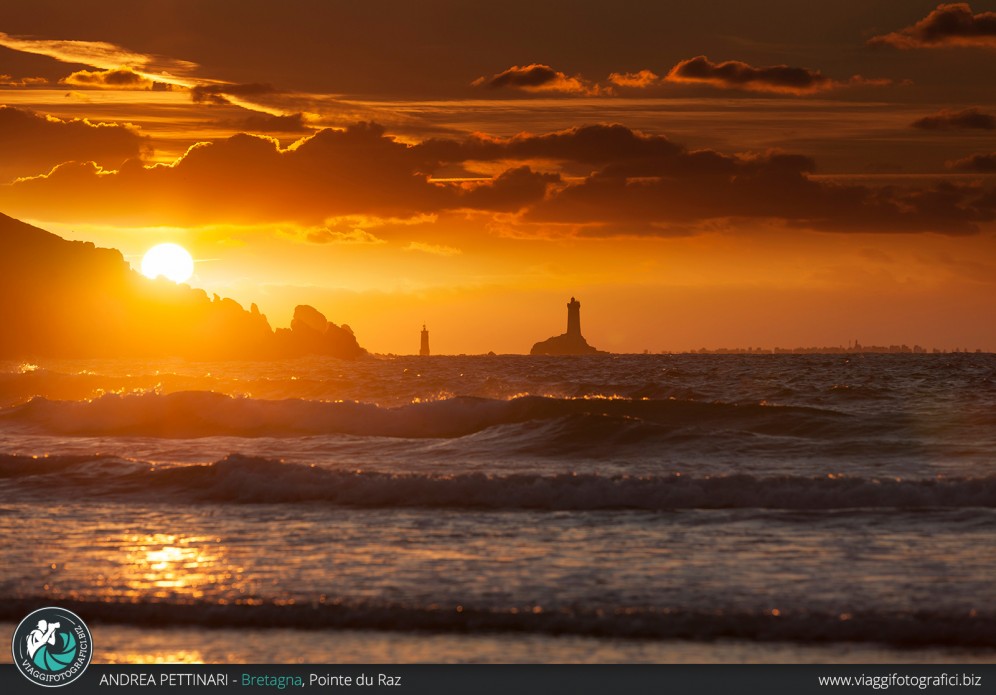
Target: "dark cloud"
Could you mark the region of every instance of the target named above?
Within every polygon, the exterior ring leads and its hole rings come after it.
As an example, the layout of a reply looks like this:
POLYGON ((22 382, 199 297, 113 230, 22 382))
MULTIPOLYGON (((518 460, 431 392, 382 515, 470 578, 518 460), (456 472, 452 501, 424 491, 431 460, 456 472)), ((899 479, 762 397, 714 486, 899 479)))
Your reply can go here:
POLYGON ((5 87, 27 87, 44 85, 48 83, 47 79, 43 77, 34 77, 14 78, 6 74, 0 74, 0 86, 5 87))
POLYGON ((143 75, 128 68, 118 68, 105 70, 80 70, 72 73, 60 81, 61 84, 78 87, 130 90, 172 90, 174 85, 155 81, 143 75))
POLYGON ((969 234, 979 232, 979 225, 996 219, 992 189, 943 183, 932 187, 879 187, 830 183, 811 177, 815 162, 804 156, 776 152, 758 155, 728 155, 709 150, 683 151, 673 156, 609 164, 582 181, 561 187, 524 212, 524 222, 573 225, 586 235, 611 236, 621 234, 665 235, 692 231, 711 221, 726 220, 728 228, 752 228, 759 221, 774 221, 797 227, 830 232, 932 232, 946 234, 969 234))
POLYGON ((500 138, 477 134, 461 141, 449 139, 428 139, 416 147, 417 154, 433 165, 447 162, 548 159, 587 164, 604 164, 615 161, 664 157, 676 155, 682 148, 664 136, 640 133, 617 123, 582 126, 540 135, 524 133, 508 138, 500 138))
POLYGON ((538 87, 554 81, 563 74, 556 71, 548 66, 540 64, 532 64, 524 67, 514 66, 485 80, 482 84, 490 88, 513 87, 538 87))
POLYGON ((948 163, 950 168, 962 171, 981 173, 996 173, 996 152, 991 153, 977 153, 965 158, 948 163))
POLYGON ((0 170, 0 182, 6 182, 18 177, 36 175, 48 172, 57 165, 71 160, 82 161, 94 161, 105 167, 114 168, 129 158, 139 158, 150 153, 149 142, 132 127, 116 124, 94 123, 82 119, 64 120, 13 107, 0 106, 0 170))
POLYGON ((961 111, 945 110, 919 119, 910 124, 915 128, 926 130, 966 130, 970 129, 991 130, 996 129, 996 115, 984 112, 975 106, 961 111))
POLYGON ((932 186, 873 186, 826 181, 815 176, 815 161, 801 154, 779 152, 728 154, 708 149, 690 150, 662 136, 637 132, 619 125, 587 126, 551 133, 500 138, 479 135, 459 140, 433 139, 412 146, 390 136, 378 124, 360 123, 343 130, 325 129, 284 149, 271 137, 242 134, 214 142, 196 144, 173 166, 146 167, 133 160, 111 174, 90 163, 68 163, 44 175, 0 188, 0 207, 32 217, 38 211, 67 220, 151 225, 180 224, 292 222, 330 230, 311 240, 344 243, 371 242, 361 222, 328 228, 329 220, 355 216, 401 220, 459 210, 506 213, 500 224, 516 224, 518 234, 545 234, 552 224, 573 233, 607 236, 623 234, 667 235, 711 228, 750 230, 773 224, 825 231, 970 234, 996 219, 996 191, 979 183, 943 183, 932 186), (515 162, 494 178, 481 181, 432 180, 434 171, 469 161, 515 162), (567 171, 573 167, 581 175, 564 177, 548 170, 567 171))
POLYGON ((974 15, 969 4, 965 3, 940 4, 923 19, 910 26, 894 32, 874 37, 867 42, 873 46, 885 46, 902 49, 931 48, 956 46, 969 47, 996 48, 996 12, 982 12, 974 15))
POLYGON ((556 92, 575 94, 594 94, 599 92, 599 87, 590 84, 579 76, 569 76, 546 65, 535 63, 523 66, 513 66, 488 78, 480 77, 471 84, 475 86, 483 86, 491 89, 512 88, 529 91, 556 92))
POLYGON ((839 85, 818 71, 784 65, 761 67, 755 67, 740 61, 711 62, 705 55, 678 62, 666 76, 670 82, 705 83, 720 87, 745 89, 786 94, 809 94, 833 88, 839 85))
POLYGON ((276 93, 279 92, 272 84, 258 83, 249 83, 245 84, 221 84, 199 85, 190 88, 191 98, 196 103, 229 104, 229 97, 241 98, 252 97, 276 93))
POLYGON ((553 174, 535 172, 528 165, 507 170, 486 184, 473 184, 461 198, 462 204, 468 208, 501 211, 515 212, 543 198, 549 185, 560 181, 560 176, 553 174))
POLYGON ((303 113, 297 113, 285 115, 273 115, 262 113, 254 113, 244 118, 219 122, 219 125, 249 132, 266 133, 299 133, 310 132, 311 129, 306 126, 303 113))
POLYGON ((508 173, 471 187, 432 181, 416 149, 387 135, 379 124, 360 123, 343 130, 325 129, 284 149, 273 138, 244 134, 193 146, 175 165, 146 167, 133 160, 114 173, 103 172, 93 163, 69 163, 56 168, 48 175, 20 181, 0 193, 0 204, 16 211, 53 209, 52 200, 60 201, 51 214, 67 219, 90 219, 147 224, 256 223, 286 221, 317 225, 334 216, 355 215, 406 218, 447 209, 509 209, 530 204, 545 194, 547 184, 556 178, 526 170, 508 173))

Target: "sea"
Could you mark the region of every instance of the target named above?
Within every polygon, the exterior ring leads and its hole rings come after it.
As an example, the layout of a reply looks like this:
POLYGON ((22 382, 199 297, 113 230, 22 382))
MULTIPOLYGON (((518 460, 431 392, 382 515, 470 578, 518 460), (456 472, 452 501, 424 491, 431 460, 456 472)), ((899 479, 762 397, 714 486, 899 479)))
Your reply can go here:
POLYGON ((93 630, 96 662, 397 663, 647 662, 662 663, 995 662, 996 638, 996 356, 990 354, 672 355, 379 357, 348 361, 317 357, 273 362, 45 360, 0 363, 0 629, 5 635, 32 609, 53 604, 77 612, 93 630))

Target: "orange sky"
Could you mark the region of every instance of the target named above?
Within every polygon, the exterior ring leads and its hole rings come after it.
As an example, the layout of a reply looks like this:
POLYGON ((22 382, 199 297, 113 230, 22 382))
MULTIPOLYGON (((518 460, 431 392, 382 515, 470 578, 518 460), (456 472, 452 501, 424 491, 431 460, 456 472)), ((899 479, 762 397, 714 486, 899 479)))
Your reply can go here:
POLYGON ((65 236, 119 248, 137 268, 144 250, 165 240, 181 243, 198 261, 191 284, 259 307, 275 326, 287 325, 294 305, 306 302, 354 329, 362 345, 375 352, 412 353, 426 321, 436 353, 519 352, 564 329, 564 304, 572 294, 582 300, 582 327, 590 343, 608 351, 681 350, 703 347, 892 344, 996 350, 996 108, 990 88, 996 78, 996 4, 846 2, 800 12, 791 2, 715 3, 710 12, 677 5, 574 3, 569 17, 544 6, 528 22, 509 19, 532 6, 513 2, 493 9, 437 1, 415 17, 400 3, 381 3, 380 13, 330 3, 246 4, 241 36, 218 6, 152 0, 127 6, 147 22, 120 20, 113 2, 101 11, 53 11, 46 2, 10 2, 0 9, 0 211, 65 236), (571 31, 539 30, 559 20, 571 31))

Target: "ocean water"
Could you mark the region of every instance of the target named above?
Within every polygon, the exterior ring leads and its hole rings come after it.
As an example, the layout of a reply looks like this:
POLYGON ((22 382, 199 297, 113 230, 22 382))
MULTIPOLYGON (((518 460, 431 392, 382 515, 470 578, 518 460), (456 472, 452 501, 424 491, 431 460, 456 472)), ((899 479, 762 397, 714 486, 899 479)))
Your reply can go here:
POLYGON ((15 623, 35 606, 57 604, 73 609, 94 627, 97 661, 836 661, 995 661, 996 641, 996 355, 650 355, 561 358, 514 356, 396 357, 347 362, 319 358, 267 363, 63 361, 0 364, 0 621, 15 623))

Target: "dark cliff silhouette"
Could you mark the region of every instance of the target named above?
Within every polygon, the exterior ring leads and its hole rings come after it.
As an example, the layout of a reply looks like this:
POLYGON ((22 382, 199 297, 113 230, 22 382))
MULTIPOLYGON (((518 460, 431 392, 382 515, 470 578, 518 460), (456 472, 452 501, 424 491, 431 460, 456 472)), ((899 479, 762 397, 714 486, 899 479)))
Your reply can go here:
POLYGON ((567 306, 568 312, 567 332, 565 333, 534 344, 530 352, 533 355, 570 355, 605 354, 588 344, 581 332, 580 323, 580 303, 572 296, 567 306))
POLYGON ((335 326, 311 306, 297 306, 290 329, 273 330, 254 304, 248 312, 238 302, 163 279, 151 280, 133 270, 116 249, 97 248, 90 242, 69 241, 0 213, 0 358, 17 358, 35 356, 68 357, 141 357, 180 356, 195 359, 241 358, 270 358, 320 354, 352 359, 365 354, 348 326, 335 326))

